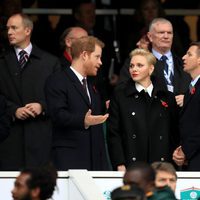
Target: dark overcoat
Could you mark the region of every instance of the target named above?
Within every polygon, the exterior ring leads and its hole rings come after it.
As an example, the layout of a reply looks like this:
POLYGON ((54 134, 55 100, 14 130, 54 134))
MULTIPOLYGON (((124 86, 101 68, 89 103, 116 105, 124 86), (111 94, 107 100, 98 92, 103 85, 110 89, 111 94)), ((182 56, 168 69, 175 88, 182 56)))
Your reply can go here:
POLYGON ((158 88, 154 88, 152 98, 148 97, 144 91, 138 92, 135 87, 135 83, 130 79, 128 82, 120 84, 115 90, 112 98, 110 104, 108 124, 108 147, 111 160, 114 170, 119 165, 123 164, 127 167, 131 162, 138 161, 145 161, 150 163, 154 161, 171 161, 172 154, 172 150, 179 140, 177 126, 177 108, 173 93, 163 91, 158 88))
POLYGON ((105 150, 105 146, 102 125, 90 126, 87 130, 84 126, 84 119, 87 111, 91 109, 93 115, 97 115, 102 114, 100 98, 99 94, 95 87, 91 85, 90 81, 88 79, 88 87, 91 99, 91 104, 89 101, 88 97, 79 80, 72 70, 68 67, 61 72, 51 76, 47 81, 45 89, 48 107, 53 123, 53 157, 56 167, 60 170, 77 169, 100 170, 107 170, 108 165, 105 150))
POLYGON ((46 163, 49 159, 52 132, 49 118, 46 114, 46 104, 44 92, 44 85, 48 76, 60 68, 59 62, 57 58, 42 50, 35 46, 34 45, 28 61, 22 70, 20 68, 14 49, 11 49, 0 57, 0 93, 4 95, 6 98, 8 108, 8 112, 11 122, 11 129, 9 137, 0 145, 0 168, 4 170, 18 170, 23 167, 38 166, 46 163), (37 102, 42 105, 43 111, 40 115, 35 118, 30 118, 26 120, 20 120, 15 118, 15 113, 18 107, 22 107, 29 103, 32 103, 37 102))
POLYGON ((195 85, 195 90, 193 94, 190 94, 189 91, 185 94, 184 103, 183 107, 180 113, 180 121, 179 126, 180 130, 181 142, 182 148, 185 154, 188 161, 188 165, 186 167, 188 171, 199 171, 200 169, 200 78, 195 85))

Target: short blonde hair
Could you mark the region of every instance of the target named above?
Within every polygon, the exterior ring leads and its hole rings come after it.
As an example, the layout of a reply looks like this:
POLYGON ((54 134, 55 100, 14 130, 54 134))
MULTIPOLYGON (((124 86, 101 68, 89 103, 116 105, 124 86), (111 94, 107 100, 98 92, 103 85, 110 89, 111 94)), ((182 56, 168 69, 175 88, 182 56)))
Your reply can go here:
POLYGON ((145 49, 138 48, 134 49, 132 52, 131 50, 130 57, 131 58, 138 55, 143 56, 146 58, 149 65, 155 65, 156 61, 156 59, 154 55, 149 51, 145 49))

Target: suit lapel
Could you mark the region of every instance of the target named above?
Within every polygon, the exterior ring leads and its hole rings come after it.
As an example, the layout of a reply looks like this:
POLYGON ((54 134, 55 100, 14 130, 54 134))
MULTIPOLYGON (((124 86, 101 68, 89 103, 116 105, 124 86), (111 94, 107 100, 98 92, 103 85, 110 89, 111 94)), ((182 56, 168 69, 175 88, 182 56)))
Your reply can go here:
POLYGON ((66 71, 69 78, 72 82, 72 83, 77 91, 78 91, 83 99, 90 108, 90 102, 88 97, 84 90, 82 85, 81 84, 79 80, 72 70, 70 68, 66 68, 66 71))
POLYGON ((174 73, 173 82, 174 89, 174 93, 177 94, 179 90, 180 86, 180 78, 181 80, 180 73, 181 75, 180 66, 181 66, 179 62, 180 62, 178 58, 175 56, 173 56, 174 73))
POLYGON ((165 82, 164 71, 164 66, 162 61, 158 60, 156 61, 158 62, 156 62, 154 71, 152 75, 152 82, 154 82, 158 85, 164 90, 167 90, 166 81, 165 82))
POLYGON ((5 60, 7 64, 7 68, 8 72, 10 74, 11 82, 12 80, 14 87, 16 88, 17 96, 18 94, 19 98, 21 98, 21 94, 20 83, 21 78, 19 77, 21 77, 20 73, 20 69, 18 61, 15 53, 14 50, 10 50, 8 54, 5 56, 5 60))
MULTIPOLYGON (((192 99, 193 98, 194 98, 196 94, 190 94, 189 92, 189 88, 185 95, 184 99, 184 103, 183 107, 181 111, 181 115, 183 113, 186 108, 188 104, 192 99)), ((200 88, 200 78, 195 85, 195 88, 196 92, 195 93, 199 92, 200 88)))

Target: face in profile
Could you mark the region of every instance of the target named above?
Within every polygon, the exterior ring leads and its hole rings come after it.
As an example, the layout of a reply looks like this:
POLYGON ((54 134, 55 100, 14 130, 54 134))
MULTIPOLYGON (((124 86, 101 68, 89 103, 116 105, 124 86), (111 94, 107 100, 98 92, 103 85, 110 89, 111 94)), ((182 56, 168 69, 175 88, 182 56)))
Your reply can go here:
POLYGON ((88 36, 88 34, 84 29, 77 27, 75 28, 73 28, 73 29, 68 35, 65 39, 65 45, 70 48, 71 48, 73 41, 74 41, 80 38, 88 36))
POLYGON ((152 74, 154 67, 154 66, 149 64, 146 57, 141 55, 134 55, 131 59, 129 68, 129 72, 132 79, 136 82, 144 86, 149 85, 150 81, 150 75, 152 74))
POLYGON ((200 57, 198 55, 198 47, 196 46, 191 46, 188 50, 186 54, 183 57, 183 63, 184 71, 187 71, 185 72, 192 74, 190 75, 195 74, 196 74, 195 72, 198 66, 198 61, 199 63, 200 57))
POLYGON ((140 48, 148 50, 150 45, 150 42, 147 36, 145 35, 143 36, 142 36, 138 42, 136 44, 137 47, 140 48))
POLYGON ((29 174, 25 174, 23 173, 19 175, 16 179, 15 184, 14 182, 14 187, 12 191, 12 196, 14 200, 31 200, 30 190, 27 185, 27 182, 30 177, 30 175, 29 174))
POLYGON ((14 15, 8 19, 7 25, 8 39, 10 44, 21 48, 26 47, 27 43, 29 40, 31 32, 30 28, 26 27, 23 22, 22 17, 19 15, 14 15))
POLYGON ((175 175, 165 171, 158 170, 156 173, 156 177, 155 182, 156 187, 160 187, 169 186, 175 193, 176 185, 177 180, 175 175))
POLYGON ((96 45, 95 45, 95 51, 94 51, 91 53, 87 53, 86 58, 87 56, 84 66, 85 68, 85 72, 86 76, 96 76, 98 71, 98 70, 102 64, 101 59, 102 52, 102 48, 100 46, 96 45))

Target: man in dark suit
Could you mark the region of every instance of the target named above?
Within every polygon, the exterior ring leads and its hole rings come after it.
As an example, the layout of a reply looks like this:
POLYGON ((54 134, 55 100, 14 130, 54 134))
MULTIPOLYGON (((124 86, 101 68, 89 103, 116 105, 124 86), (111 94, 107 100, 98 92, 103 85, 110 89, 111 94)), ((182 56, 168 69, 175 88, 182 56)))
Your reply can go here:
POLYGON ((46 103, 43 88, 47 77, 55 71, 59 69, 60 67, 58 59, 44 51, 33 45, 30 41, 33 25, 32 21, 25 15, 20 13, 12 16, 8 19, 7 23, 8 37, 11 47, 9 50, 0 57, 0 91, 6 98, 8 109, 8 114, 12 123, 9 137, 0 145, 0 170, 18 170, 23 167, 35 166, 39 166, 49 161, 49 157, 51 144, 51 124, 46 112, 46 103))
POLYGON ((179 124, 181 140, 181 145, 174 151, 173 158, 177 165, 181 166, 185 165, 186 170, 191 171, 200 171, 200 103, 199 105, 200 97, 200 42, 193 42, 187 52, 183 57, 184 66, 184 70, 191 75, 192 79, 188 92, 185 94, 184 103, 183 107, 180 114, 180 119, 179 124))
POLYGON ((5 140, 8 136, 9 135, 10 121, 8 116, 7 115, 6 111, 7 107, 5 98, 1 95, 0 96, 0 143, 5 140))
MULTIPOLYGON (((184 95, 183 95, 189 86, 190 78, 187 74, 183 71, 182 60, 174 54, 171 50, 173 39, 173 28, 171 22, 166 19, 162 18, 155 18, 151 23, 149 27, 149 31, 147 35, 151 43, 152 48, 151 50, 154 55, 157 59, 157 63, 155 65, 154 73, 152 74, 152 78, 153 82, 161 88, 173 92, 176 96, 177 105, 182 106, 183 102, 184 95)), ((128 72, 129 65, 125 64, 120 73, 120 81, 126 81, 130 76, 128 72)))
POLYGON ((99 170, 107 170, 107 163, 105 151, 105 147, 103 133, 102 124, 107 118, 109 114, 101 115, 101 106, 99 94, 96 89, 87 78, 87 76, 96 76, 98 70, 102 64, 101 59, 102 49, 104 45, 100 40, 92 36, 89 36, 78 39, 73 42, 71 50, 73 60, 72 61, 71 67, 67 68, 63 71, 49 77, 46 84, 45 90, 48 106, 53 123, 53 160, 58 170, 78 169, 99 170))

